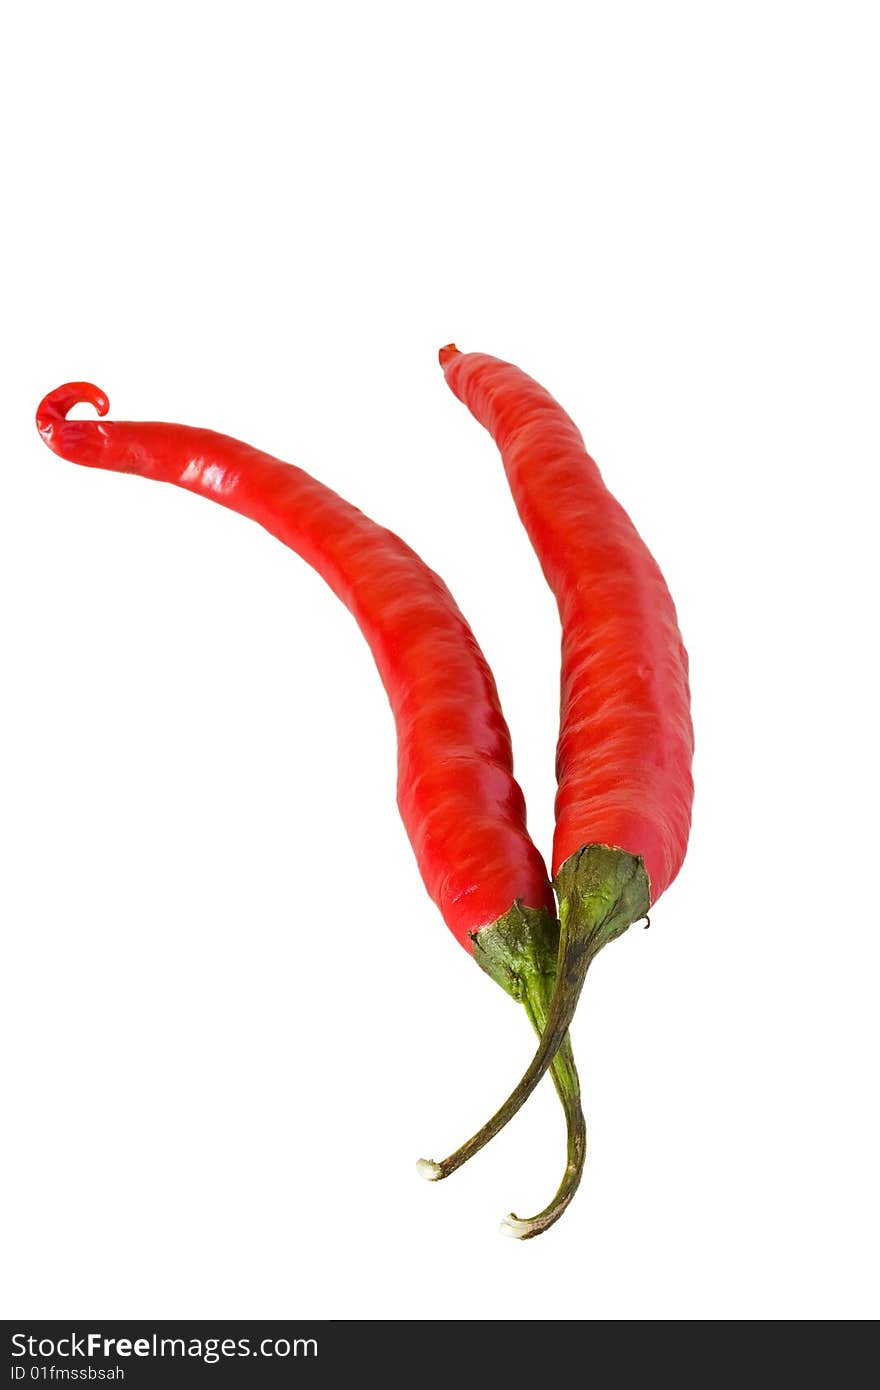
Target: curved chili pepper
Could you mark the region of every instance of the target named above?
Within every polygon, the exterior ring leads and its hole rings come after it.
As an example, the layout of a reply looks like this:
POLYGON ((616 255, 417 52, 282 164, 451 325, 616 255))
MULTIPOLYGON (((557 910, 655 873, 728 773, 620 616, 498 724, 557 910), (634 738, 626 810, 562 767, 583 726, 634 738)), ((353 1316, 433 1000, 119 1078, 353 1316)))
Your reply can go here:
MULTIPOLYGON (((515 366, 484 354, 462 354, 451 344, 439 352, 449 387, 491 434, 500 451, 514 500, 558 605, 562 627, 561 718, 557 755, 558 786, 553 864, 562 931, 556 989, 537 1054, 516 1091, 489 1124, 462 1149, 437 1166, 444 1177, 497 1131, 536 1086, 570 1024, 589 964, 601 948, 646 914, 681 868, 688 840, 693 794, 691 769, 693 748, 687 661, 672 600, 661 572, 626 512, 608 491, 573 422, 549 393, 515 366)), ((529 1235, 531 1222, 509 1218, 512 1234, 529 1235)))
MULTIPOLYGON (((513 776, 511 743, 490 668, 445 583, 402 541, 300 469, 216 432, 178 425, 66 419, 74 404, 89 403, 104 417, 110 407, 105 393, 89 383, 70 383, 46 395, 36 415, 43 441, 56 453, 73 462, 177 484, 254 519, 316 569, 355 617, 370 647, 392 707, 398 738, 398 803, 425 885, 455 937, 505 990, 522 1003, 540 1036, 554 987, 559 934, 552 891, 543 860, 527 834, 523 794, 513 776)), ((568 1129, 568 1163, 558 1194, 536 1221, 543 1230, 562 1214, 576 1189, 583 1166, 585 1137, 577 1074, 567 1038, 554 1061, 553 1080, 564 1106, 568 1129)), ((440 1176, 425 1162, 424 1176, 440 1176)))

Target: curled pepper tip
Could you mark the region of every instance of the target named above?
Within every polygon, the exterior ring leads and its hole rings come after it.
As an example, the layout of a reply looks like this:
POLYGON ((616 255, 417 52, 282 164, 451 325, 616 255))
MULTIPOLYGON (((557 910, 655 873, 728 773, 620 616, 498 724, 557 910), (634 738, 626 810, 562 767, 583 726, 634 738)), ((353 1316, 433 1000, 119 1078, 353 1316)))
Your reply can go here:
POLYGON ((51 437, 54 427, 64 421, 72 408, 79 404, 88 404, 94 407, 99 416, 105 416, 109 410, 109 398, 99 387, 87 382, 72 382, 58 387, 45 397, 38 408, 36 418, 39 431, 47 439, 51 437))
POLYGON ((460 354, 458 349, 453 342, 441 348, 438 355, 441 367, 445 367, 452 359, 460 354))

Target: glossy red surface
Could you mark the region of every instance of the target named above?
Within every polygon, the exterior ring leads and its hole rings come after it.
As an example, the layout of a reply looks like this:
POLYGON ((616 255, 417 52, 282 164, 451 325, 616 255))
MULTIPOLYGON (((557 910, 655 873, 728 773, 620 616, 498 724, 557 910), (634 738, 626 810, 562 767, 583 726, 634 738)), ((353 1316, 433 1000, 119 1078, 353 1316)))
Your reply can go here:
POLYGON ((452 344, 439 353, 449 387, 493 436, 500 451, 513 497, 559 607, 562 629, 561 721, 557 755, 558 786, 552 872, 584 845, 598 842, 643 856, 655 902, 680 869, 688 842, 693 794, 691 770, 693 747, 687 660, 669 590, 657 565, 624 509, 610 494, 574 423, 548 392, 514 365, 483 354, 461 354, 452 344))
MULTIPOLYGON (((73 462, 160 480, 199 493, 260 523, 317 570, 353 614, 371 648, 392 708, 398 736, 398 802, 427 890, 458 940, 472 950, 468 934, 497 921, 518 900, 556 913, 544 863, 526 831, 524 798, 513 776, 510 738, 491 673, 471 630, 442 580, 401 540, 300 469, 228 437, 203 429, 168 424, 66 420, 66 415, 75 403, 89 402, 104 416, 109 406, 105 395, 89 383, 72 383, 49 393, 37 411, 37 424, 48 447, 73 462)), ((332 729, 320 733, 332 744, 332 729)))

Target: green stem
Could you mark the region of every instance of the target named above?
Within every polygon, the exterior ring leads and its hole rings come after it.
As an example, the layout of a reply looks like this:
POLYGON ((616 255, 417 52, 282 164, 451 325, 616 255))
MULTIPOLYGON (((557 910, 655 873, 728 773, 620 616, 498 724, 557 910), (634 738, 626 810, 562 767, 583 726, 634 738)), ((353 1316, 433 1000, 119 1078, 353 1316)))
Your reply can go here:
MULTIPOLYGON (((475 959, 510 992, 514 993, 508 979, 500 979, 499 956, 503 961, 505 970, 514 974, 516 981, 516 997, 523 1003, 540 1039, 539 1047, 530 1066, 516 1089, 486 1123, 469 1139, 441 1162, 420 1161, 420 1170, 434 1181, 448 1177, 490 1142, 519 1110, 553 1061, 567 1032, 567 1024, 563 1018, 563 1003, 568 991, 560 991, 554 963, 552 976, 546 968, 546 960, 536 951, 531 960, 519 951, 511 969, 511 944, 509 932, 505 930, 503 940, 486 941, 488 932, 499 933, 499 924, 478 934, 475 943, 475 959)), ((576 1071, 572 1070, 574 1079, 561 1067, 554 1079, 569 1121, 573 1118, 575 1104, 579 1110, 576 1071)), ((563 920, 558 952, 558 960, 565 960, 567 948, 566 925, 563 920)))
MULTIPOLYGON (((538 1055, 546 1054, 553 1045, 552 1028, 558 1030, 566 1019, 570 1022, 581 991, 589 963, 603 946, 648 911, 649 885, 641 860, 601 846, 587 846, 565 862, 557 876, 556 885, 560 903, 561 932, 558 980, 549 1011, 554 1023, 534 1024, 542 1040, 538 1055)), ((536 1216, 522 1219, 511 1213, 502 1223, 502 1232, 522 1240, 533 1239, 558 1221, 573 1198, 581 1178, 586 1156, 586 1130, 578 1103, 581 1125, 568 1124, 568 1162, 562 1183, 552 1202, 536 1216)), ((551 1075, 573 1071, 575 1087, 579 1090, 569 1038, 566 1032, 551 1065, 551 1075)), ((564 1106, 567 1102, 557 1082, 564 1106)))
MULTIPOLYGON (((434 1179, 447 1177, 487 1144, 521 1108, 551 1066, 568 1032, 590 963, 601 948, 646 914, 649 903, 649 886, 642 860, 624 851, 596 844, 583 847, 563 864, 556 879, 561 925, 555 985, 540 1031, 539 1047, 521 1080, 505 1102, 476 1134, 440 1163, 421 1162, 421 1171, 434 1179)), ((548 973, 546 936, 537 940, 531 919, 527 919, 528 933, 517 936, 509 913, 497 924, 476 935, 474 957, 502 986, 532 1009, 541 1008, 548 973), (522 949, 526 936, 529 950, 522 949)), ((558 1083, 570 1085, 570 1080, 560 1078, 558 1083)))
MULTIPOLYGON (((523 1004, 539 1038, 544 1034, 555 989, 559 934, 557 923, 546 913, 517 904, 499 922, 477 934, 474 941, 475 959, 506 991, 523 1004)), ((524 1223, 511 1216, 504 1227, 508 1234, 530 1239, 557 1221, 571 1201, 581 1178, 586 1150, 586 1128, 580 1101, 579 1082, 570 1042, 565 1036, 549 1068, 563 1108, 567 1132, 567 1161, 561 1184, 552 1202, 542 1213, 524 1223)), ((442 1164, 420 1159, 418 1169, 429 1181, 446 1177, 487 1143, 510 1118, 502 1108, 484 1128, 442 1164)))
MULTIPOLYGON (((587 1149, 586 1125, 581 1105, 579 1080, 570 1039, 567 1033, 551 1065, 550 1072, 565 1113, 567 1134, 567 1162, 561 1183, 552 1201, 537 1216, 519 1219, 513 1212, 502 1221, 501 1229, 504 1234, 523 1240, 531 1239, 543 1233, 559 1220, 573 1199, 582 1178, 587 1149)), ((546 1015, 536 1018, 527 1004, 527 1011, 539 1037, 543 1034, 546 1024, 546 1015)))

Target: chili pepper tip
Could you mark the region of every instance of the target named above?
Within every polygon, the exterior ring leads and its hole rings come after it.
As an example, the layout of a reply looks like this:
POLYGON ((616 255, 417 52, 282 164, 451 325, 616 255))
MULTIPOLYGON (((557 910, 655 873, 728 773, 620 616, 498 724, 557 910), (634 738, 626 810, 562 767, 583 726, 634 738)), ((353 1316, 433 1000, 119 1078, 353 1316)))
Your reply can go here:
POLYGON ((431 1160, 423 1159, 418 1159, 416 1165, 419 1175, 427 1181, 438 1181, 442 1176, 442 1169, 440 1165, 431 1160))
POLYGON ((438 356, 440 364, 443 368, 454 357, 460 355, 459 350, 453 342, 440 349, 438 356))
POLYGON ((85 404, 93 406, 99 416, 105 416, 109 410, 109 398, 99 387, 87 382, 71 382, 57 388, 45 397, 38 408, 36 417, 38 428, 51 447, 51 438, 54 427, 61 424, 65 421, 70 410, 76 405, 85 404))

